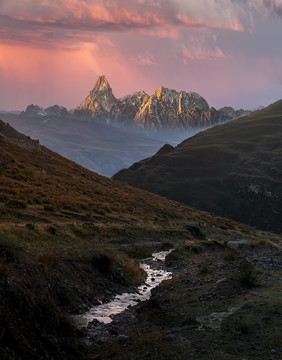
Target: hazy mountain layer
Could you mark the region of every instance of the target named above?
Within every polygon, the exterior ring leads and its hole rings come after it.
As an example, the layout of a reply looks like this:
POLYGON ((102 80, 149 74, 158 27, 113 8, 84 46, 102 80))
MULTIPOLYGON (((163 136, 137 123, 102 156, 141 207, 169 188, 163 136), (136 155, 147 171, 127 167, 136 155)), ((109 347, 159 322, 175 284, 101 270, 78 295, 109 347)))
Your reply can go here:
POLYGON ((111 176, 123 168, 127 168, 135 162, 152 155, 166 142, 175 145, 198 132, 219 123, 228 121, 243 114, 243 110, 236 112, 233 108, 227 107, 217 110, 210 108, 206 100, 196 93, 184 91, 180 92, 162 87, 158 88, 152 96, 147 95, 143 90, 118 100, 114 95, 112 89, 105 76, 100 76, 94 87, 78 109, 68 112, 65 107, 56 105, 45 108, 31 104, 19 116, 9 113, 3 114, 2 119, 8 122, 21 132, 34 138, 39 139, 42 144, 85 167, 106 176, 111 176))
POLYGON ((113 177, 127 183, 171 198, 201 209, 250 224, 260 228, 278 232, 282 232, 282 142, 282 100, 248 116, 208 130, 200 133, 185 141, 175 148, 167 146, 160 150, 155 156, 132 165, 129 169, 121 171, 113 177))
POLYGON ((133 163, 151 155, 155 153, 159 147, 164 144, 164 140, 155 138, 151 138, 144 133, 137 133, 129 129, 119 128, 103 123, 74 118, 70 114, 62 116, 26 116, 19 116, 8 114, 2 116, 2 119, 9 123, 18 130, 36 139, 40 139, 40 143, 85 167, 106 176, 111 176, 121 169, 129 166, 133 163))

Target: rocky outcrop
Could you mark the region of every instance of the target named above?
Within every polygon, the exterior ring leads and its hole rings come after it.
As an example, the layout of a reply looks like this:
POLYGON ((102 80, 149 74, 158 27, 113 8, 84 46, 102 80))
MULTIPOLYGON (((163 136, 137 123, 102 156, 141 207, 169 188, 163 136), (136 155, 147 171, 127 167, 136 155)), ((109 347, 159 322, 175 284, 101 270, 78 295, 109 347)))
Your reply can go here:
POLYGON ((210 127, 233 119, 246 114, 244 110, 235 111, 232 107, 224 107, 218 111, 212 107, 210 109, 206 100, 198 94, 194 92, 177 91, 161 86, 150 96, 143 91, 138 92, 120 99, 116 99, 108 82, 105 76, 100 76, 92 91, 75 112, 76 115, 87 115, 92 118, 105 120, 112 123, 126 125, 136 126, 140 128, 160 130, 161 129, 193 129, 210 127))
POLYGON ((144 91, 140 91, 133 94, 134 95, 129 95, 117 101, 114 105, 111 110, 111 117, 112 121, 117 122, 132 124, 139 110, 146 104, 149 99, 149 95, 147 95, 144 91))
POLYGON ((250 114, 250 111, 242 109, 236 110, 235 110, 231 107, 224 107, 222 108, 221 108, 217 111, 219 112, 221 117, 227 120, 232 120, 240 117, 245 116, 250 114))

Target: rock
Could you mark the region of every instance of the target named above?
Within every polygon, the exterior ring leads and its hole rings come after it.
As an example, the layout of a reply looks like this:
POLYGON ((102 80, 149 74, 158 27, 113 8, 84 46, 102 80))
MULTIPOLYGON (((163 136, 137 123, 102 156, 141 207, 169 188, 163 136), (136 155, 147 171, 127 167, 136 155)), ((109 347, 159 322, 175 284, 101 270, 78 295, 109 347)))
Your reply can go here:
POLYGON ((178 337, 174 334, 169 334, 165 336, 165 339, 171 341, 175 341, 177 338, 178 337))
POLYGON ((251 245, 250 244, 250 240, 242 239, 232 239, 234 240, 230 240, 226 243, 232 248, 236 248, 235 249, 241 246, 251 245))
POLYGON ((120 342, 125 342, 129 340, 129 337, 123 334, 119 334, 117 337, 117 341, 120 342))
POLYGON ((224 283, 228 281, 228 277, 227 279, 226 277, 221 279, 217 281, 216 280, 216 284, 224 283))
POLYGON ((273 349, 271 350, 271 354, 277 354, 277 350, 273 349))

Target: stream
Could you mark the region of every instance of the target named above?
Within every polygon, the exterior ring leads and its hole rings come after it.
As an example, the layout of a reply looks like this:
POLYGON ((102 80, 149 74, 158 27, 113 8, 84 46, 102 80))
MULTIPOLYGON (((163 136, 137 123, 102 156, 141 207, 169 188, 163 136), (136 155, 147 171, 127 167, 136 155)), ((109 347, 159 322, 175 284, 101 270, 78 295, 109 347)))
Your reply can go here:
POLYGON ((84 314, 75 316, 75 322, 77 327, 81 328, 86 327, 95 320, 101 323, 108 324, 112 322, 114 316, 124 311, 130 306, 138 305, 138 303, 149 299, 151 295, 151 290, 159 285, 163 281, 172 278, 172 273, 166 270, 164 262, 166 257, 173 249, 170 250, 157 252, 152 254, 152 257, 144 259, 140 262, 140 266, 147 274, 147 278, 145 283, 139 286, 135 292, 126 292, 116 296, 109 302, 99 305, 94 306, 84 314))

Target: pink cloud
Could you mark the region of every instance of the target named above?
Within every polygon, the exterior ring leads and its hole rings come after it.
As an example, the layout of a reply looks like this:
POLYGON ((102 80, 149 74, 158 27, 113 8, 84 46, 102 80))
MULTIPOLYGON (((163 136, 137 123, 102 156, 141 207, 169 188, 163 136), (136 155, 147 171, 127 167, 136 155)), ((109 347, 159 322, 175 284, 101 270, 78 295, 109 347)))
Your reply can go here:
POLYGON ((229 29, 235 31, 242 31, 243 27, 239 19, 242 10, 239 6, 235 6, 231 0, 192 0, 188 2, 177 0, 169 0, 165 1, 157 0, 123 0, 117 1, 111 0, 103 1, 99 0, 93 1, 69 0, 23 0, 19 3, 15 0, 3 0, 0 9, 0 13, 2 28, 2 39, 6 36, 12 41, 19 33, 25 33, 25 38, 32 43, 34 39, 31 33, 36 31, 44 34, 52 32, 54 41, 68 33, 90 31, 140 31, 144 34, 164 38, 179 39, 179 29, 229 29))
POLYGON ((154 65, 156 64, 155 60, 153 56, 154 55, 148 54, 144 54, 142 55, 137 55, 137 56, 130 59, 133 62, 139 65, 145 66, 154 65))
POLYGON ((281 93, 281 85, 275 83, 281 78, 281 65, 272 62, 273 52, 281 58, 282 51, 279 47, 279 33, 278 22, 274 32, 272 26, 267 32, 263 26, 269 21, 269 15, 279 14, 281 0, 249 0, 244 1, 224 0, 25 0, 0 0, 0 108, 23 108, 31 102, 44 106, 57 103, 70 107, 77 106, 92 87, 98 75, 106 74, 117 97, 142 89, 151 94, 159 85, 182 90, 195 91, 206 97, 211 104, 228 105, 228 98, 236 99, 229 103, 253 101, 258 92, 258 83, 261 78, 261 95, 263 90, 281 93), (267 53, 269 58, 266 62, 260 62, 260 58, 267 53), (263 22, 259 16, 264 11, 267 15, 263 22), (246 60, 237 61, 241 54, 246 60), (252 28, 254 33, 243 31, 252 28), (258 26, 260 31, 256 33, 258 26))
POLYGON ((24 109, 29 103, 35 103, 41 106, 49 106, 56 103, 71 108, 79 105, 93 87, 98 76, 104 74, 108 77, 117 96, 124 95, 132 91, 136 91, 136 83, 141 89, 149 85, 153 86, 150 76, 138 70, 138 66, 126 59, 118 49, 109 46, 105 47, 86 43, 74 49, 57 48, 55 52, 51 49, 17 45, 0 44, 0 76, 1 80, 0 95, 0 109, 24 109))
POLYGON ((250 8, 253 8, 260 12, 263 16, 275 16, 282 17, 282 4, 281 0, 248 0, 248 4, 250 8))
POLYGON ((158 37, 164 39, 166 38, 174 40, 179 40, 181 36, 180 33, 179 29, 175 28, 164 28, 160 29, 143 29, 139 30, 140 33, 149 36, 158 37))
POLYGON ((188 64, 189 61, 194 60, 213 60, 221 58, 222 59, 227 59, 227 56, 223 53, 221 49, 217 47, 214 48, 216 49, 208 49, 198 46, 197 46, 189 50, 188 48, 184 47, 182 53, 184 64, 188 64))

